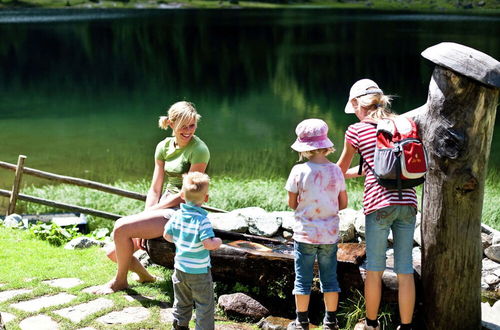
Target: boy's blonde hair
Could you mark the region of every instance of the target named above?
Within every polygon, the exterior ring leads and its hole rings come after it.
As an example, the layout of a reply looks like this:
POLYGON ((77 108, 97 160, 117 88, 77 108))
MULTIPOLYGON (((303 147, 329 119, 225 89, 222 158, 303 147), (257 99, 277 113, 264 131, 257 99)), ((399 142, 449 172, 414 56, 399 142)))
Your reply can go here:
MULTIPOLYGON (((168 116, 160 116, 159 121, 159 127, 165 130, 169 128, 169 124, 173 123, 173 130, 176 130, 184 125, 185 125, 194 120, 198 122, 201 117, 197 112, 196 107, 192 103, 185 101, 180 101, 175 103, 169 108, 168 112, 168 116)), ((174 132, 171 133, 174 135, 174 132)))
POLYGON ((204 202, 208 191, 210 180, 209 176, 207 174, 199 172, 189 172, 183 175, 183 180, 182 191, 186 202, 191 202, 195 204, 199 204, 204 202))
POLYGON ((374 94, 368 94, 357 98, 358 106, 368 109, 366 117, 374 119, 380 119, 394 117, 395 115, 390 109, 391 102, 392 98, 391 96, 378 93, 374 94))
POLYGON ((326 156, 335 151, 335 148, 331 147, 327 148, 324 148, 307 151, 301 152, 299 152, 299 161, 301 161, 305 158, 309 159, 314 155, 320 153, 324 154, 324 156, 326 156))

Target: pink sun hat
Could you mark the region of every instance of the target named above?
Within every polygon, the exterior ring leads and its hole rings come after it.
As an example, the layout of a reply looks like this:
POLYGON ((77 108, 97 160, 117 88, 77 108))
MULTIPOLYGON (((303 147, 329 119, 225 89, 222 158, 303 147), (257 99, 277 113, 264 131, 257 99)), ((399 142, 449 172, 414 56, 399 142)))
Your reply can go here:
POLYGON ((298 124, 295 131, 297 136, 296 141, 292 144, 291 148, 298 152, 302 152, 325 148, 333 147, 334 144, 331 141, 327 136, 328 130, 328 126, 323 120, 319 119, 311 118, 313 119, 307 119, 303 121, 298 124))

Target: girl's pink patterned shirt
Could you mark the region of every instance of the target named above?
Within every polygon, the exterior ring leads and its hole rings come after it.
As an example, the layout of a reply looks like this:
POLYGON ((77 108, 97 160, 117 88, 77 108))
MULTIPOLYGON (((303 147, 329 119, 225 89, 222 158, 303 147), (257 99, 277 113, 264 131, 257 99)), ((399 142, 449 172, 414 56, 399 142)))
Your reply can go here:
POLYGON ((292 169, 285 186, 286 191, 298 194, 298 205, 295 211, 295 223, 293 229, 294 233, 293 238, 295 241, 312 244, 333 244, 339 242, 339 193, 346 190, 344 178, 341 170, 336 164, 332 163, 318 164, 319 163, 306 162, 306 163, 295 165, 292 169))

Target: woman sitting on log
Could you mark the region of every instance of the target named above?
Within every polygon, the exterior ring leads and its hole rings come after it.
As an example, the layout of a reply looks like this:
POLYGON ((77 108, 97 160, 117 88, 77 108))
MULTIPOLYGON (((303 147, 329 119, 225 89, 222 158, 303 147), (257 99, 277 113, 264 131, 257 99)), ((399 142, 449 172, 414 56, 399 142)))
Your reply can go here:
POLYGON ((97 289, 94 293, 107 294, 128 288, 127 276, 129 270, 139 274, 138 282, 154 282, 156 278, 147 271, 133 254, 137 249, 144 249, 144 240, 161 237, 163 233, 163 229, 170 216, 172 208, 176 208, 183 201, 180 196, 180 189, 182 185, 182 174, 189 172, 205 172, 210 156, 207 146, 201 139, 194 135, 200 116, 192 103, 181 101, 172 105, 168 111, 168 116, 162 116, 159 120, 159 126, 163 129, 172 128, 172 137, 167 137, 157 145, 155 153, 155 166, 151 186, 148 192, 144 211, 134 215, 123 217, 116 221, 113 233, 114 247, 107 252, 107 256, 117 263, 117 273, 111 281, 97 289), (162 197, 163 183, 166 183, 166 190, 162 197))
POLYGON ((411 188, 401 190, 401 197, 397 189, 387 189, 378 183, 373 173, 377 122, 385 118, 394 118, 395 116, 388 108, 390 101, 389 96, 385 95, 374 81, 367 79, 362 79, 355 83, 351 88, 348 102, 345 108, 345 112, 355 114, 360 121, 354 124, 350 125, 345 135, 344 149, 337 164, 340 166, 346 178, 358 177, 358 166, 348 169, 355 153, 359 152, 363 159, 363 175, 367 175, 364 183, 363 206, 365 216, 367 267, 367 274, 365 282, 366 317, 364 330, 376 330, 380 329, 377 317, 381 298, 382 276, 385 269, 387 242, 389 232, 392 228, 394 239, 395 271, 398 277, 399 297, 398 295, 401 323, 397 329, 411 329, 412 319, 415 301, 415 290, 412 258, 413 238, 417 209, 417 200, 415 190, 411 188))

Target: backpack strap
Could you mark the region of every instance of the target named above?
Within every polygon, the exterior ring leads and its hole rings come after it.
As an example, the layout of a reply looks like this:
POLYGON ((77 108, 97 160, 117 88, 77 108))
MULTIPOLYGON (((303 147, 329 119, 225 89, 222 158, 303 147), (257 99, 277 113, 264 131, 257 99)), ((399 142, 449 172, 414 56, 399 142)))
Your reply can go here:
MULTIPOLYGON (((358 170, 358 175, 361 175, 363 170, 362 168, 363 162, 367 165, 369 169, 373 172, 373 170, 371 166, 370 166, 368 162, 364 161, 364 159, 361 153, 358 148, 358 152, 360 156, 360 158, 358 170)), ((364 122, 372 125, 376 127, 377 127, 377 123, 370 121, 364 121, 364 122)))

